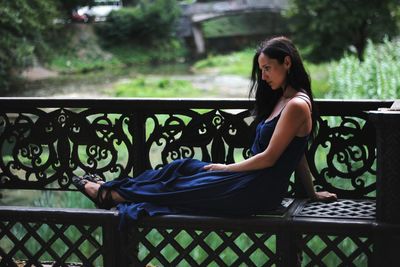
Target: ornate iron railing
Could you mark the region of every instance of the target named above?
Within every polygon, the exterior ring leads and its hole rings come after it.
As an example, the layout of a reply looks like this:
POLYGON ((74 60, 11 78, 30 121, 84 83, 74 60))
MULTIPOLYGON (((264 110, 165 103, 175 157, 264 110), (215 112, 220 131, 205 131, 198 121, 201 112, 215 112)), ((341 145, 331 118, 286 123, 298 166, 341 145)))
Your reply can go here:
MULTIPOLYGON (((250 148, 254 126, 248 109, 252 107, 252 102, 243 100, 184 100, 114 99, 83 100, 69 99, 34 99, 2 98, 0 102, 0 137, 1 161, 0 184, 2 188, 66 190, 72 190, 70 176, 87 172, 96 173, 109 179, 137 174, 148 168, 159 168, 176 158, 193 157, 212 162, 233 162, 250 156, 250 148)), ((365 197, 374 192, 375 186, 373 179, 375 175, 375 139, 374 130, 366 120, 366 116, 363 111, 389 106, 391 102, 373 101, 319 101, 318 105, 321 117, 319 121, 319 133, 310 147, 308 155, 310 167, 319 188, 333 191, 344 197, 357 198, 365 197), (346 184, 343 189, 331 182, 339 179, 346 184)))
MULTIPOLYGON (((344 265, 368 257, 372 254, 370 228, 374 220, 374 202, 365 199, 374 199, 376 186, 375 147, 375 135, 364 111, 390 106, 392 101, 356 101, 320 100, 317 104, 320 116, 318 134, 310 146, 307 155, 310 167, 315 179, 316 188, 337 193, 340 198, 356 199, 334 208, 338 213, 323 214, 325 208, 311 207, 309 203, 297 201, 284 211, 255 218, 239 219, 173 216, 145 219, 127 235, 111 235, 104 234, 115 231, 117 223, 115 216, 108 215, 111 219, 99 222, 100 214, 86 216, 92 219, 80 221, 85 212, 67 213, 73 220, 60 216, 53 223, 55 211, 25 210, 25 215, 17 208, 1 207, 0 242, 14 245, 14 249, 6 249, 0 245, 0 262, 12 263, 12 257, 19 255, 30 260, 26 264, 40 265, 40 259, 46 252, 58 265, 75 259, 87 266, 97 265, 112 266, 108 264, 117 258, 124 259, 119 264, 135 264, 139 266, 149 263, 165 265, 194 265, 237 266, 241 264, 259 266, 293 266, 296 262, 296 255, 301 251, 309 265, 322 263, 327 254, 334 253, 344 265), (329 218, 342 222, 340 232, 331 225, 323 231, 313 231, 316 219, 329 218), (57 239, 74 248, 59 256, 51 246, 57 239), (36 232, 45 225, 55 233, 50 240, 41 239, 36 232), (62 233, 71 226, 78 230, 78 238, 73 242, 62 233), (92 249, 89 257, 78 251, 84 239, 91 243, 92 249), (326 245, 326 249, 316 252, 309 247, 318 238, 326 245), (351 242, 356 249, 348 255, 340 247, 343 242, 351 242), (45 248, 31 251, 25 247, 29 240, 33 240, 45 248), (354 234, 354 219, 368 231, 354 234), (105 242, 113 244, 121 251, 112 250, 113 256, 105 249, 105 242), (343 211, 355 208, 362 210, 343 216, 343 211), (24 229, 20 238, 17 234, 18 229, 24 229), (371 212, 363 215, 364 207, 371 212), (208 243, 207 238, 219 240, 208 243), (293 240, 297 240, 297 246, 293 245, 293 240)), ((118 177, 135 175, 149 168, 158 168, 175 159, 189 157, 216 162, 234 162, 250 156, 250 146, 255 126, 250 111, 254 102, 247 100, 204 100, 200 99, 172 100, 137 99, 66 99, 0 98, 0 189, 27 189, 69 191, 74 190, 70 180, 73 174, 80 175, 86 172, 96 173, 108 180, 118 177)), ((301 186, 293 178, 288 197, 302 196, 301 186)))

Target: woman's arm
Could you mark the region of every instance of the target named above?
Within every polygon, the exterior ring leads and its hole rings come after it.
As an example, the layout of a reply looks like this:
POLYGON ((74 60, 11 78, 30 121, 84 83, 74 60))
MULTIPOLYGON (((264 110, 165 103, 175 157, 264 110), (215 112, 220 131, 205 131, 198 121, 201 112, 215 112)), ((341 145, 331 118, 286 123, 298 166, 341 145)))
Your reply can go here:
POLYGON ((296 176, 299 177, 303 184, 305 188, 307 194, 312 200, 323 201, 335 201, 338 199, 337 198, 336 194, 325 191, 320 192, 316 192, 314 188, 313 180, 306 157, 303 155, 295 171, 296 172, 296 176))
POLYGON ((305 101, 300 99, 292 99, 286 106, 282 112, 268 146, 264 151, 250 158, 240 162, 227 165, 223 164, 210 164, 204 167, 207 170, 242 171, 246 171, 257 170, 273 166, 278 159, 292 140, 298 134, 299 130, 308 119, 311 119, 309 107, 305 101))

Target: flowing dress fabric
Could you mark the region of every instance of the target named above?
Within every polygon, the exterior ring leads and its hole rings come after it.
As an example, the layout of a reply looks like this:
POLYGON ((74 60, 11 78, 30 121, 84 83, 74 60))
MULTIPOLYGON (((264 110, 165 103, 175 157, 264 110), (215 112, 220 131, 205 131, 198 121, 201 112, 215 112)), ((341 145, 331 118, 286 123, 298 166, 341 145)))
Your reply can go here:
MULTIPOLYGON (((260 170, 239 172, 217 171, 206 171, 202 168, 209 163, 189 158, 176 160, 166 165, 160 170, 148 170, 134 178, 120 178, 104 183, 102 187, 116 191, 129 202, 119 204, 117 208, 120 216, 120 227, 123 227, 136 220, 143 214, 151 216, 164 214, 187 213, 192 213, 227 215, 249 215, 269 211, 277 208, 280 204, 288 189, 290 177, 304 152, 309 136, 295 137, 288 146, 274 166, 260 170)), ((268 145, 280 116, 266 122, 262 121, 258 124, 254 141, 251 150, 254 155, 264 151, 268 145)))

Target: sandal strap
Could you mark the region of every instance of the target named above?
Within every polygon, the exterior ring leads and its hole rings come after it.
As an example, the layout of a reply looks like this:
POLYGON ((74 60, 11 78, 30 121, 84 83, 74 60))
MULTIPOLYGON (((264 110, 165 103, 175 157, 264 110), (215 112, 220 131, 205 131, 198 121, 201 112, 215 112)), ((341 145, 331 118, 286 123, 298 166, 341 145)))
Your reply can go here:
POLYGON ((86 173, 83 177, 83 178, 96 183, 99 182, 105 182, 105 180, 103 178, 96 174, 86 173))
POLYGON ((97 196, 96 201, 98 203, 98 207, 104 209, 111 209, 111 208, 116 206, 116 202, 113 200, 112 195, 112 190, 110 189, 105 189, 104 187, 100 186, 97 196), (102 193, 105 192, 105 194, 102 193))
POLYGON ((76 176, 75 175, 72 179, 72 183, 78 188, 78 190, 82 191, 83 190, 84 192, 85 188, 85 185, 90 181, 82 177, 76 176))
POLYGON ((77 176, 73 176, 72 178, 72 182, 75 187, 88 198, 93 202, 94 202, 96 206, 98 205, 97 201, 90 196, 86 191, 85 186, 89 181, 90 180, 85 179, 82 177, 77 176))

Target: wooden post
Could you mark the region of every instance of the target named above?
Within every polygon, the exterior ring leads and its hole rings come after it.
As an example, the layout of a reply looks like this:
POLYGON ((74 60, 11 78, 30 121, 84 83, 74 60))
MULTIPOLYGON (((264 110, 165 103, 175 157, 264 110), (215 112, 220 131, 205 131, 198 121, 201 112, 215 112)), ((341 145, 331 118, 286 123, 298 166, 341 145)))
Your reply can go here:
POLYGON ((133 175, 134 177, 146 170, 146 165, 147 159, 143 156, 143 152, 147 150, 145 148, 146 138, 145 125, 146 119, 142 112, 135 112, 133 116, 133 145, 132 152, 134 156, 133 175))
MULTIPOLYGON (((369 117, 376 127, 377 139, 377 167, 376 212, 378 222, 393 225, 399 225, 400 223, 400 130, 400 111, 388 110, 373 111, 369 112, 369 117)), ((400 250, 399 243, 400 237, 387 231, 375 235, 374 250, 374 266, 396 266, 400 250)))
POLYGON ((386 110, 384 111, 373 111, 369 112, 369 116, 376 128, 377 140, 377 190, 376 194, 377 200, 377 220, 382 222, 400 224, 400 196, 399 192, 400 188, 400 111, 394 111, 386 110))

